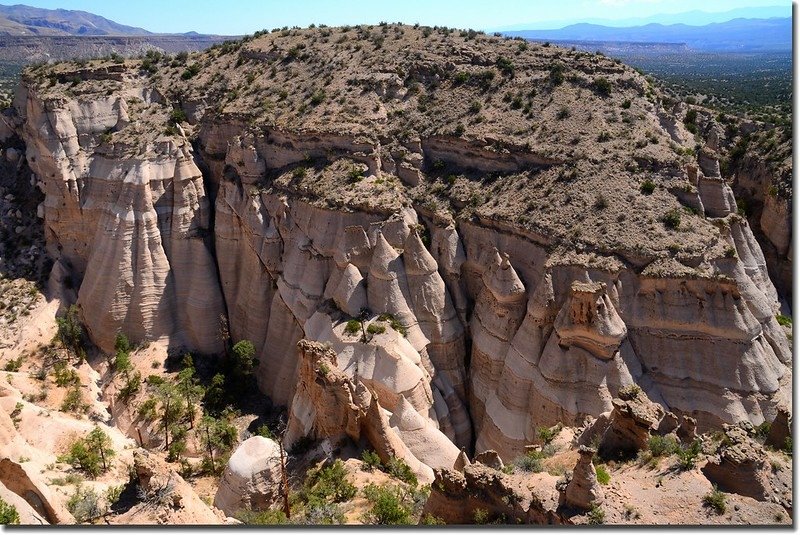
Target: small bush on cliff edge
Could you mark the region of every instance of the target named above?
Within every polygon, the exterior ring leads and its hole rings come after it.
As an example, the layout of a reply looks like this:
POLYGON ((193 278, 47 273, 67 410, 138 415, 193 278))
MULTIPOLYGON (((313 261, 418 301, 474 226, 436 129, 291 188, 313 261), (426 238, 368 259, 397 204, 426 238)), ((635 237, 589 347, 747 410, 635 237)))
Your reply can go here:
POLYGON ((0 499, 0 525, 11 525, 20 524, 20 520, 18 512, 15 507, 0 499))

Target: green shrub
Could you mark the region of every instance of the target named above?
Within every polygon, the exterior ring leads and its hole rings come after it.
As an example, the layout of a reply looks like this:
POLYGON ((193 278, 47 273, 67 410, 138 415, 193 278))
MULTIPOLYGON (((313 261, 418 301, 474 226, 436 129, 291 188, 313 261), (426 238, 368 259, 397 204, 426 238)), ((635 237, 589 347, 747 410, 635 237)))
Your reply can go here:
POLYGON ((79 385, 80 383, 79 375, 75 369, 67 366, 66 362, 60 361, 54 365, 54 379, 57 386, 64 387, 79 385))
POLYGON ((83 523, 97 518, 106 513, 99 503, 99 497, 93 489, 78 486, 75 491, 66 504, 67 509, 71 513, 78 523, 83 523))
POLYGON ((571 115, 570 109, 565 106, 561 108, 560 108, 555 117, 559 120, 563 120, 569 118, 571 115))
POLYGON ((142 403, 139 407, 137 413, 140 418, 146 421, 151 421, 155 419, 157 415, 156 411, 157 403, 156 398, 149 398, 142 403))
POLYGON ((392 456, 386 464, 386 471, 391 475, 413 486, 416 486, 418 482, 417 478, 407 463, 401 459, 392 456))
POLYGON ((699 455, 702 450, 702 445, 698 438, 689 446, 682 446, 676 450, 676 454, 678 457, 678 465, 681 470, 690 470, 695 467, 699 455))
POLYGON ((515 66, 511 60, 503 56, 499 56, 496 62, 497 68, 506 76, 514 76, 515 66))
POLYGON ((609 473, 604 465, 598 465, 596 468, 596 473, 598 482, 602 485, 607 485, 610 481, 611 477, 609 473))
POLYGON ((639 396, 642 391, 640 386, 636 384, 632 384, 621 388, 618 392, 618 397, 623 400, 627 401, 632 400, 639 396))
POLYGON ((555 426, 551 427, 538 427, 536 431, 539 439, 545 444, 549 444, 562 429, 563 425, 559 423, 555 426))
POLYGON ((342 511, 336 504, 350 500, 356 496, 357 488, 346 479, 347 473, 343 462, 337 459, 333 464, 317 469, 309 470, 301 490, 295 497, 306 506, 306 523, 315 524, 340 524, 344 522, 344 517, 342 511))
POLYGON ((563 64, 557 63, 552 65, 550 69, 549 76, 550 82, 555 86, 559 85, 563 83, 565 79, 564 72, 564 68, 563 64))
POLYGON ((532 451, 528 452, 524 455, 519 457, 513 461, 514 466, 525 472, 536 473, 544 471, 543 460, 546 458, 551 456, 553 451, 552 446, 546 446, 540 451, 532 451))
POLYGON ((345 328, 345 333, 352 335, 356 334, 361 332, 361 325, 360 320, 352 319, 347 321, 345 328))
POLYGON ((793 326, 792 325, 792 318, 788 316, 780 314, 779 313, 776 317, 777 322, 782 326, 789 327, 793 326))
POLYGON ((151 386, 158 386, 162 385, 166 382, 164 378, 160 376, 156 375, 149 375, 146 379, 147 384, 151 386))
POLYGON ((371 323, 367 328, 367 332, 374 335, 375 334, 381 334, 385 333, 386 329, 385 326, 379 324, 371 323))
POLYGON ((672 229, 678 229, 680 225, 681 221, 681 215, 679 209, 674 209, 662 216, 662 221, 667 228, 672 229))
POLYGON ((24 357, 21 356, 16 359, 11 359, 6 363, 4 367, 4 371, 9 372, 16 372, 20 370, 24 357))
POLYGON ((599 525, 604 524, 605 516, 604 510, 598 505, 593 505, 589 512, 587 516, 589 525, 599 525))
POLYGON ((672 454, 676 452, 679 446, 674 437, 670 436, 664 436, 654 435, 649 438, 648 443, 648 451, 655 457, 659 457, 672 454))
POLYGON ((20 520, 18 512, 15 507, 9 504, 0 498, 0 525, 13 525, 20 524, 20 520))
POLYGON ((240 380, 253 374, 254 360, 256 351, 253 343, 248 340, 241 340, 232 347, 233 358, 232 363, 234 377, 240 380))
POLYGON ((371 450, 363 450, 361 457, 362 463, 362 468, 367 471, 371 471, 376 468, 380 469, 382 466, 381 460, 378 454, 371 450))
POLYGON ((179 108, 174 108, 171 112, 169 120, 169 124, 175 125, 180 123, 187 122, 187 117, 183 109, 179 108))
POLYGON ((459 85, 464 84, 468 82, 470 78, 470 74, 468 72, 462 71, 458 73, 453 77, 453 81, 455 85, 459 85))
POLYGON ((60 462, 66 462, 70 464, 74 467, 81 470, 91 477, 95 478, 103 472, 108 470, 110 459, 116 454, 111 447, 111 440, 99 427, 95 427, 87 436, 74 442, 66 454, 59 458, 60 462))
POLYGON ((357 166, 353 166, 348 173, 348 178, 349 182, 353 183, 358 182, 364 178, 364 171, 357 166))
POLYGON ((703 506, 711 508, 719 515, 726 513, 726 499, 724 493, 718 490, 718 488, 714 485, 712 492, 704 496, 703 501, 703 506))
POLYGON ((369 510, 365 514, 363 519, 367 524, 386 525, 404 525, 411 524, 412 520, 412 512, 409 506, 404 503, 404 497, 406 494, 400 487, 394 486, 378 486, 374 484, 370 484, 364 490, 364 495, 371 505, 369 510))
POLYGON ((476 508, 473 514, 473 520, 475 524, 480 525, 484 525, 489 523, 490 517, 489 511, 481 508, 476 508))
POLYGON ((244 524, 251 525, 276 525, 287 524, 288 520, 283 510, 269 509, 264 511, 238 511, 234 516, 244 524))
POLYGON ((612 91, 612 86, 608 79, 604 77, 599 77, 594 81, 593 85, 594 89, 599 95, 604 96, 609 96, 612 91))
POLYGON ((137 371, 127 377, 124 384, 120 388, 118 392, 118 399, 126 401, 133 397, 140 389, 141 385, 141 373, 137 371))
POLYGON ((446 525, 446 522, 444 520, 429 513, 423 516, 420 521, 420 525, 446 525))
POLYGON ((594 204, 594 208, 597 210, 602 210, 608 207, 608 202, 604 195, 601 193, 596 196, 594 204))
POLYGON ((57 337, 64 348, 72 352, 74 356, 78 358, 79 362, 83 362, 86 357, 86 353, 84 344, 85 338, 84 331, 79 318, 79 308, 75 305, 71 305, 64 316, 56 318, 57 328, 57 337))
POLYGON ((643 181, 640 188, 641 193, 648 195, 652 194, 656 188, 656 184, 652 180, 648 178, 643 181))
POLYGON ((624 109, 629 109, 631 106, 631 101, 630 99, 626 99, 622 102, 621 107, 624 109))
POLYGON ((194 63, 186 68, 181 75, 181 79, 186 80, 190 79, 196 75, 200 72, 200 64, 194 63))
POLYGON ((403 335, 404 337, 407 336, 407 329, 393 315, 388 313, 379 314, 378 321, 388 321, 391 327, 396 331, 403 335))
POLYGON ((61 411, 66 412, 81 413, 86 411, 90 406, 84 402, 82 393, 78 385, 74 385, 68 389, 60 407, 61 411))
POLYGON ((311 97, 310 102, 313 106, 316 106, 320 104, 324 101, 325 97, 325 92, 322 90, 318 90, 313 93, 311 97))

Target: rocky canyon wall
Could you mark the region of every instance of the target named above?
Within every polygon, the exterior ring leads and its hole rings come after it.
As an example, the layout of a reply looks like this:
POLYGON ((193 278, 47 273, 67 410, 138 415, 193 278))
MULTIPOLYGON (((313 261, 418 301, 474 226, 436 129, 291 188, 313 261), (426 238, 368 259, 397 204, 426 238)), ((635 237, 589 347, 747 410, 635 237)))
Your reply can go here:
POLYGON ((235 121, 202 120, 195 147, 180 135, 162 135, 144 148, 104 143, 104 133, 124 129, 129 121, 126 99, 152 100, 160 97, 144 87, 128 87, 103 99, 44 99, 29 87, 17 95, 15 120, 27 146, 27 160, 46 198, 39 211, 44 221, 49 254, 80 281, 77 302, 92 340, 104 351, 111 351, 117 331, 136 341, 167 338, 172 345, 201 353, 221 353, 220 323, 227 322, 233 340, 249 339, 257 347, 259 388, 277 404, 289 407, 292 433, 326 436, 341 418, 330 399, 350 399, 358 422, 372 422, 363 436, 398 437, 425 469, 444 467, 461 449, 496 449, 504 459, 513 458, 536 439, 536 428, 562 422, 573 424, 608 411, 619 389, 635 383, 668 410, 693 416, 701 427, 745 420, 760 424, 791 398, 790 346, 774 317, 780 306, 761 251, 746 220, 736 215, 732 190, 709 167, 686 171, 701 212, 713 221, 730 252, 720 257, 697 257, 694 271, 666 256, 641 269, 636 259, 609 252, 570 251, 515 228, 479 218, 443 220, 410 203, 379 205, 357 195, 344 206, 332 207, 302 188, 304 174, 359 168, 363 176, 396 183, 418 180, 427 149, 464 167, 480 169, 497 165, 462 143, 448 153, 447 138, 414 145, 400 166, 378 144, 352 136, 272 129, 255 136, 235 121), (333 360, 305 364, 298 343, 306 338, 335 353, 333 360), (335 365, 329 392, 314 387, 312 374, 335 365))

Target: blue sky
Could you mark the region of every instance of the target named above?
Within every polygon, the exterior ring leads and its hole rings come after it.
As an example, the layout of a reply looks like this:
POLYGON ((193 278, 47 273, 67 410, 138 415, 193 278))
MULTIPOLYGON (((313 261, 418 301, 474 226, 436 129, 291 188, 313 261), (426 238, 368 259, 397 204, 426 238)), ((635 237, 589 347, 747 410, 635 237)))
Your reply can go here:
POLYGON ((89 11, 123 24, 142 27, 153 32, 183 32, 190 31, 234 35, 289 25, 306 26, 312 23, 332 25, 357 24, 373 24, 381 21, 415 23, 463 28, 487 29, 548 20, 564 22, 588 19, 622 19, 696 10, 719 12, 741 7, 791 5, 789 0, 635 0, 483 0, 180 0, 19 0, 19 2, 0 2, 4 4, 20 3, 51 9, 59 8, 89 11))

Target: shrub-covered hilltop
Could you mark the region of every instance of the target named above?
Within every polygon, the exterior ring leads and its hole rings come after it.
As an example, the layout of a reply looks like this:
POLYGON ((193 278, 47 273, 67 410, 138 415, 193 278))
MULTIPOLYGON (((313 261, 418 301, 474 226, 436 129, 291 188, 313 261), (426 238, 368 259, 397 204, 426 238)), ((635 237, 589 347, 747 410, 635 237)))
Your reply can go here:
POLYGON ((660 106, 658 93, 646 78, 621 63, 604 56, 458 30, 385 24, 377 26, 275 30, 211 48, 208 52, 167 57, 154 53, 141 60, 93 61, 80 68, 67 64, 40 67, 25 73, 42 99, 67 94, 83 99, 134 84, 155 88, 162 98, 157 107, 133 100, 128 103, 129 126, 101 135, 102 150, 134 154, 159 137, 177 135, 177 124, 189 137, 200 135, 210 123, 233 120, 257 136, 267 128, 297 132, 343 134, 379 148, 384 172, 396 166, 395 176, 361 181, 362 167, 327 161, 310 151, 308 162, 275 172, 264 185, 287 189, 330 207, 368 205, 388 209, 411 204, 446 218, 465 213, 512 224, 546 242, 652 259, 670 251, 688 256, 724 254, 724 245, 715 246, 717 230, 700 216, 683 209, 673 190, 695 191, 683 168, 695 160, 696 139, 660 106), (401 180, 421 166, 425 181, 401 180), (416 162, 420 142, 426 161, 416 162), (474 151, 484 160, 475 163, 474 151))

